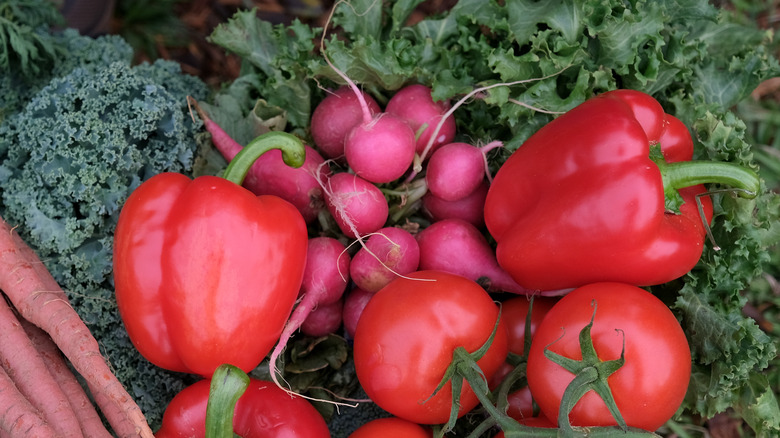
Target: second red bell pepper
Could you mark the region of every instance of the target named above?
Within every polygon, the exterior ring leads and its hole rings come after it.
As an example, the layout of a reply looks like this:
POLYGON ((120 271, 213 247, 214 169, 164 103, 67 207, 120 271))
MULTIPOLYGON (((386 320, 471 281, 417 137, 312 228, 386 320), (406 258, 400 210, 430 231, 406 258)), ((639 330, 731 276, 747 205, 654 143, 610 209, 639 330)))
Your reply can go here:
POLYGON ((161 428, 154 434, 158 438, 231 438, 238 436, 245 438, 330 438, 330 433, 326 422, 317 409, 302 397, 293 395, 269 382, 252 378, 233 367, 224 365, 217 368, 212 378, 201 380, 183 389, 170 401, 163 415, 161 428))
POLYGON ((697 197, 706 191, 704 184, 719 183, 740 189, 743 196, 755 197, 759 189, 759 180, 752 170, 729 163, 692 161, 693 143, 689 132, 680 120, 666 113, 658 102, 647 94, 631 90, 615 90, 592 98, 549 123, 532 136, 511 155, 496 174, 485 203, 485 224, 497 243, 497 258, 500 265, 523 287, 542 291, 572 288, 599 281, 616 281, 642 286, 666 283, 690 271, 701 257, 707 224, 712 220, 712 204, 708 197, 700 197, 701 209, 697 204, 697 197))
POLYGON ((247 372, 257 366, 277 341, 296 300, 301 283, 307 248, 307 230, 302 216, 293 205, 275 196, 256 196, 239 184, 255 157, 271 148, 282 148, 287 164, 300 165, 303 161, 303 143, 289 134, 274 132, 260 137, 246 146, 228 167, 224 177, 202 176, 193 180, 181 174, 165 173, 154 176, 139 186, 129 197, 120 213, 114 240, 114 276, 118 309, 131 340, 142 355, 157 366, 170 370, 210 376, 220 364, 229 363, 247 372))

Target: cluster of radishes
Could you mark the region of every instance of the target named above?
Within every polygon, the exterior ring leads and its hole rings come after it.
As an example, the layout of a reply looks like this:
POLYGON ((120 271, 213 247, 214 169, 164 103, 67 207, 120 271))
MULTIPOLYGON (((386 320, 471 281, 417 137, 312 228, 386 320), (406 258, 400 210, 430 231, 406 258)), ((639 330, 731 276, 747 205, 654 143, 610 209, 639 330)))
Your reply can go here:
POLYGON ((299 303, 281 340, 280 346, 298 329, 312 337, 338 332, 342 326, 349 337, 353 335, 361 311, 371 296, 395 278, 422 269, 446 270, 479 281, 490 290, 520 293, 524 291, 499 266, 483 232, 484 222, 482 210, 490 179, 485 153, 503 144, 495 142, 480 146, 455 141, 456 126, 451 105, 445 101, 434 101, 430 87, 416 84, 403 87, 391 97, 383 111, 372 97, 352 84, 329 93, 314 110, 310 125, 313 146, 307 146, 307 162, 302 169, 284 169, 287 173, 299 175, 297 184, 290 180, 283 183, 289 194, 273 193, 294 200, 313 228, 319 226, 321 235, 312 239, 299 303), (395 218, 391 213, 406 203, 415 203, 426 227, 395 218))
MULTIPOLYGON (((496 262, 495 255, 484 234, 483 207, 490 180, 486 152, 503 144, 496 141, 481 145, 455 142, 456 126, 453 114, 457 106, 445 101, 434 101, 430 87, 416 84, 399 89, 389 100, 383 112, 373 97, 351 84, 329 92, 314 110, 310 125, 312 144, 306 146, 306 158, 303 167, 293 168, 286 165, 279 150, 271 150, 256 160, 242 184, 258 195, 276 194, 297 207, 308 224, 312 235, 299 300, 270 358, 273 365, 296 330, 314 337, 343 331, 351 338, 363 308, 371 296, 395 278, 420 270, 442 270, 476 280, 490 291, 525 292, 496 262), (423 220, 409 222, 410 215, 423 220)), ((215 145, 227 159, 232 159, 242 147, 234 143, 228 146, 220 145, 215 137, 215 145)))

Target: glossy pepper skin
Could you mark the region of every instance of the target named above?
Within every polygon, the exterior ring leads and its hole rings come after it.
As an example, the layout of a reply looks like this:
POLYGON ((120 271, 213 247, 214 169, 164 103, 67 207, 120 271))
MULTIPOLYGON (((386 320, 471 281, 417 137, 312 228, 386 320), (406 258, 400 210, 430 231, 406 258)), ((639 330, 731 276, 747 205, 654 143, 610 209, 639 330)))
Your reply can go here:
POLYGON ((485 224, 497 243, 497 261, 523 287, 544 291, 566 289, 600 281, 615 281, 641 286, 665 283, 686 274, 700 260, 706 231, 704 223, 712 220, 712 203, 707 196, 700 197, 702 218, 695 197, 705 192, 705 182, 725 182, 745 189, 744 196, 756 196, 758 179, 752 171, 726 163, 692 162, 693 144, 689 131, 680 120, 666 113, 658 102, 646 93, 630 90, 616 90, 594 97, 555 119, 532 136, 511 155, 496 174, 485 203, 485 224), (652 155, 651 149, 659 145, 661 154, 652 155), (711 177, 724 171, 730 178, 711 177))
MULTIPOLYGON (((272 383, 251 378, 248 386, 235 405, 232 424, 234 433, 244 438, 331 438, 327 424, 319 412, 305 399, 289 394, 272 383)), ((154 435, 158 438, 208 438, 206 421, 210 390, 210 380, 201 380, 183 389, 171 401, 164 412, 161 427, 154 435)))
POLYGON ((152 177, 137 188, 129 197, 121 211, 116 230, 114 245, 114 277, 118 307, 131 341, 143 356, 156 365, 169 370, 210 376, 221 363, 229 363, 247 372, 256 367, 275 344, 292 309, 301 283, 307 248, 307 230, 302 216, 293 205, 275 196, 256 196, 235 182, 220 177, 204 176, 193 179, 178 173, 164 173, 152 177))

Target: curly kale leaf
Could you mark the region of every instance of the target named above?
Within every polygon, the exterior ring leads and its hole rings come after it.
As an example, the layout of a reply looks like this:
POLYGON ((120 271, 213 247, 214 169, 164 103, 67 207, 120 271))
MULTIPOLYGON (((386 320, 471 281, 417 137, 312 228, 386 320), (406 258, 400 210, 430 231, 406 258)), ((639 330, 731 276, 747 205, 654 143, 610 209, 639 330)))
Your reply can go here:
POLYGON ((4 167, 11 168, 12 175, 3 185, 3 202, 8 214, 26 219, 25 227, 31 230, 33 245, 59 252, 74 250, 93 235, 103 235, 114 220, 124 199, 141 181, 163 170, 182 170, 190 165, 193 153, 188 131, 184 130, 191 122, 174 95, 163 85, 172 78, 170 64, 161 63, 155 67, 130 68, 127 64, 117 62, 96 73, 77 68, 70 75, 54 80, 31 100, 26 109, 4 125, 3 138, 8 145, 8 157, 4 167), (147 73, 156 73, 158 82, 150 82, 147 73))
POLYGON ((49 72, 47 81, 42 85, 46 86, 51 78, 60 77, 67 75, 76 68, 81 68, 91 72, 95 72, 114 62, 122 62, 129 65, 133 58, 133 49, 124 39, 115 35, 106 35, 95 38, 79 34, 77 30, 68 28, 52 36, 66 54, 57 59, 57 63, 49 72))
MULTIPOLYGON (((390 417, 390 414, 371 401, 356 403, 356 407, 342 407, 333 415, 328 424, 332 437, 347 437, 353 433, 359 428, 370 421, 380 418, 390 417)), ((356 400, 369 400, 365 392, 362 388, 358 388, 352 396, 356 400)))
MULTIPOLYGON (((673 308, 678 315, 689 339, 693 358, 693 374, 685 405, 706 418, 733 407, 758 434, 780 430, 780 409, 775 394, 767 382, 766 371, 777 354, 777 340, 759 327, 755 321, 744 314, 743 309, 748 299, 745 292, 756 278, 760 278, 770 262, 770 248, 777 243, 776 232, 780 199, 777 194, 764 187, 757 199, 747 200, 728 192, 712 194, 715 213, 712 224, 713 241, 722 249, 714 250, 710 244, 706 246, 699 264, 685 277, 673 308)), ((745 124, 731 112, 723 109, 718 101, 702 103, 699 95, 693 98, 679 94, 670 100, 676 114, 689 124, 699 147, 700 159, 734 162, 755 169, 752 146, 745 141, 745 124)))
POLYGON ((46 85, 52 78, 65 75, 76 67, 94 68, 106 65, 113 61, 124 60, 129 61, 133 55, 132 49, 122 38, 115 36, 107 36, 95 39, 79 35, 75 29, 66 29, 60 33, 51 30, 66 23, 58 8, 58 2, 50 0, 12 0, 0 2, 0 71, 4 71, 0 78, 0 120, 22 108, 29 98, 46 85))
POLYGON ((130 389, 152 425, 158 423, 165 405, 184 384, 182 378, 155 367, 140 356, 130 342, 117 311, 112 282, 112 252, 113 234, 120 209, 128 195, 144 180, 163 171, 190 172, 197 147, 194 137, 197 128, 187 110, 186 95, 204 99, 208 89, 198 78, 182 74, 178 64, 166 60, 132 67, 124 52, 90 51, 96 46, 84 38, 71 39, 77 56, 83 56, 67 74, 53 79, 30 99, 22 110, 2 121, 0 125, 0 213, 8 222, 17 226, 21 235, 37 252, 68 295, 74 308, 90 328, 119 378, 130 389))

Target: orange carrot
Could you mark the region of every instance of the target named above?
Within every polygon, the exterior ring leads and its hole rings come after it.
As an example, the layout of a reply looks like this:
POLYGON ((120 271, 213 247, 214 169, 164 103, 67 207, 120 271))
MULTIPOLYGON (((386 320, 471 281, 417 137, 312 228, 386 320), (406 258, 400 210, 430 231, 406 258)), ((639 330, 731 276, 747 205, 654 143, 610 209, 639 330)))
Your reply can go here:
POLYGON ((53 438, 57 436, 56 432, 51 428, 27 399, 20 393, 11 379, 1 367, 0 370, 0 430, 10 437, 53 438))
POLYGON ((111 370, 106 360, 101 354, 96 340, 70 304, 67 297, 35 253, 4 220, 0 219, 0 286, 22 317, 44 330, 68 359, 76 370, 88 383, 102 411, 112 412, 117 409, 125 414, 122 418, 109 418, 112 427, 119 436, 138 436, 152 438, 153 434, 141 410, 111 370))
POLYGON ((5 372, 14 382, 17 388, 41 414, 60 436, 68 438, 79 438, 83 437, 79 423, 73 410, 65 395, 50 373, 43 360, 25 332, 16 316, 4 299, 0 299, 0 357, 5 372))
POLYGON ((84 436, 95 438, 108 438, 112 436, 103 423, 93 404, 65 361, 60 351, 48 335, 43 330, 23 319, 21 324, 31 341, 38 351, 51 374, 60 387, 70 403, 81 426, 81 430, 84 436))

